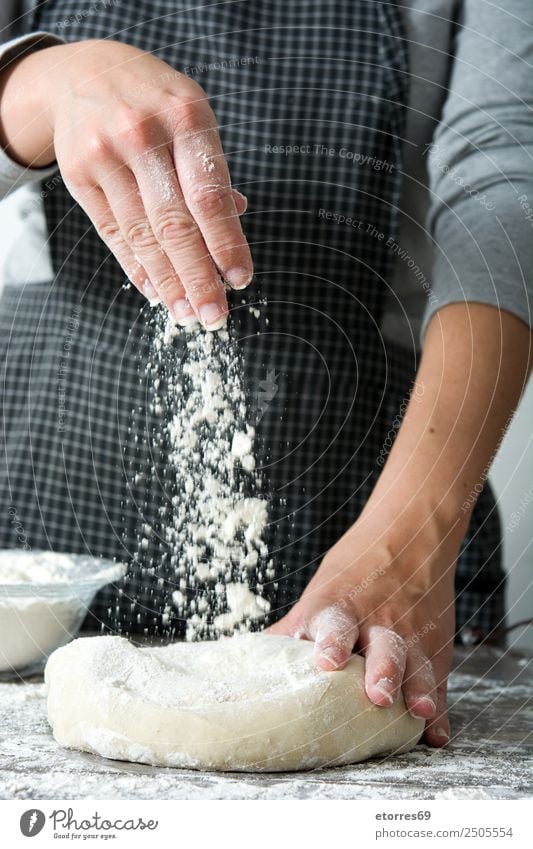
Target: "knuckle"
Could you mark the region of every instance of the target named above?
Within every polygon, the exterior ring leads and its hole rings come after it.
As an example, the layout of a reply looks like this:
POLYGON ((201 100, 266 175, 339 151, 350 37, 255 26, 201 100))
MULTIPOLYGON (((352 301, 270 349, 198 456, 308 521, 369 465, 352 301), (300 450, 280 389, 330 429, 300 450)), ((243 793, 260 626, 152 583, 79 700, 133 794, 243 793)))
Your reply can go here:
POLYGON ((207 218, 212 218, 216 217, 222 213, 225 207, 227 199, 227 188, 217 185, 200 185, 194 187, 190 192, 188 198, 188 205, 193 215, 198 214, 207 218))
POLYGON ((176 110, 176 124, 179 131, 184 134, 192 134, 200 128, 202 123, 200 114, 199 105, 201 101, 201 97, 194 97, 189 97, 181 98, 176 110))
POLYGON ((195 80, 191 78, 187 78, 187 91, 189 92, 189 96, 197 100, 203 98, 207 97, 206 93, 202 86, 195 80))
POLYGON ((77 198, 83 194, 90 191, 94 188, 94 182, 90 178, 84 167, 77 164, 70 163, 65 167, 61 167, 61 176, 65 185, 71 194, 77 198))
POLYGON ((203 88, 197 82, 190 80, 185 93, 181 93, 175 101, 175 108, 174 112, 176 125, 177 129, 186 134, 195 132, 199 129, 206 129, 206 123, 216 125, 216 121, 209 105, 207 95, 203 88))
POLYGON ((155 235, 160 243, 164 248, 173 249, 178 247, 182 247, 195 239, 198 233, 198 229, 196 224, 192 217, 183 212, 175 211, 167 211, 159 215, 154 226, 155 235))
POLYGON ((106 218, 96 223, 96 229, 103 241, 107 244, 113 247, 121 246, 123 241, 120 229, 117 223, 114 219, 106 218))
POLYGON ((135 152, 141 152, 150 147, 151 139, 150 123, 145 116, 135 110, 127 108, 123 108, 117 117, 115 122, 114 137, 118 142, 120 146, 135 152))
POLYGON ((369 640, 371 645, 380 651, 385 650, 392 653, 396 656, 404 658, 407 653, 408 649, 407 641, 396 631, 387 617, 382 617, 380 624, 371 626, 369 632, 369 640))
POLYGON ((128 224, 126 228, 126 239, 135 251, 144 251, 152 249, 156 246, 156 241, 153 233, 147 221, 143 220, 140 221, 134 221, 128 224))
POLYGON ((108 138, 101 133, 96 133, 88 137, 85 143, 85 147, 87 159, 99 165, 103 165, 108 163, 112 152, 111 144, 108 138))

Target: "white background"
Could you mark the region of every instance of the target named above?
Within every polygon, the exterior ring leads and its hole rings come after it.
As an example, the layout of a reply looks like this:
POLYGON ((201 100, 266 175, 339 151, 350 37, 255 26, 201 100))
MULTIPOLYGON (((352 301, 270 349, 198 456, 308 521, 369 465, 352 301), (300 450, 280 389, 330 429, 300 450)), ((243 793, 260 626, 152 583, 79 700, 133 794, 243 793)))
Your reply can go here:
MULTIPOLYGON (((493 466, 491 477, 499 503, 504 534, 504 561, 509 577, 507 594, 508 624, 533 616, 533 381, 531 381, 516 416, 508 432, 493 466), (513 523, 513 513, 520 515, 519 521, 513 523)), ((15 239, 20 235, 23 226, 17 212, 24 200, 24 189, 0 203, 0 230, 2 237, 0 244, 0 267, 15 239)), ((514 630, 509 637, 509 645, 533 649, 533 627, 514 630)))
POLYGON ((530 849, 529 800, 467 800, 444 799, 427 801, 323 800, 305 803, 305 811, 299 799, 277 800, 120 801, 106 800, 0 801, 0 814, 2 818, 2 837, 6 846, 13 847, 72 845, 72 838, 80 845, 124 847, 209 846, 225 849, 244 846, 256 849, 270 849, 277 842, 271 824, 275 824, 276 834, 283 835, 282 846, 322 849, 330 845, 350 848, 374 846, 383 849, 428 849, 466 847, 473 849, 502 846, 518 849, 530 849), (77 825, 86 819, 90 822, 96 814, 114 824, 117 820, 158 821, 155 830, 115 831, 98 831, 73 827, 67 831, 60 825, 54 832, 54 812, 68 811, 70 807, 77 825), (45 826, 32 843, 20 833, 19 823, 21 815, 36 808, 46 816, 45 826), (488 828, 512 829, 512 837, 487 837, 488 828), (419 831, 432 832, 432 837, 421 838, 414 836, 419 831), (116 837, 103 843, 102 837, 108 833, 116 837), (461 836, 449 832, 469 829, 461 836), (411 832, 412 837, 391 836, 411 832), (481 830, 479 837, 473 834, 474 827, 481 830), (97 837, 83 841, 83 834, 97 837), (418 818, 429 811, 430 819, 418 818), (58 839, 70 835, 71 840, 58 839))

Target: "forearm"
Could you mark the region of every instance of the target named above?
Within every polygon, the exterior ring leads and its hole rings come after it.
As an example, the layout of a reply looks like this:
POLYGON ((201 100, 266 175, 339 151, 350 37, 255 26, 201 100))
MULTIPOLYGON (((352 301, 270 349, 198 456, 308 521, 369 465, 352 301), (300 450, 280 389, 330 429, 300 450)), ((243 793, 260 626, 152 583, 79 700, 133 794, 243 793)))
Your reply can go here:
POLYGON ((368 512, 376 510, 400 523, 412 515, 427 516, 430 524, 436 522, 454 544, 459 544, 466 530, 473 505, 488 472, 489 466, 522 393, 530 368, 532 335, 527 326, 513 314, 479 303, 459 303, 447 305, 433 316, 427 330, 424 351, 411 399, 395 443, 367 507, 368 512))

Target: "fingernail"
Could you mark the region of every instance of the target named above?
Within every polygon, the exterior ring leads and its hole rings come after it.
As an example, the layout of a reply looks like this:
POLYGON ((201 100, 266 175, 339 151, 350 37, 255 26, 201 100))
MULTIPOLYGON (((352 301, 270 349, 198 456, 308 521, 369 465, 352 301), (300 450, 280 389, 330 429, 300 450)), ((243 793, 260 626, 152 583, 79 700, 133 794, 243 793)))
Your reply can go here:
POLYGON ((376 689, 388 700, 389 704, 393 704, 393 697, 388 686, 385 685, 385 679, 381 679, 376 683, 374 685, 375 689, 376 689))
POLYGON ((320 658, 325 660, 335 668, 337 668, 340 664, 338 657, 338 650, 334 647, 327 647, 322 649, 320 653, 320 658))
POLYGON ((442 739, 448 741, 449 739, 449 735, 447 731, 442 727, 439 727, 435 729, 434 733, 437 738, 442 739))
POLYGON ((253 275, 251 271, 243 267, 234 267, 225 272, 225 278, 232 287, 238 290, 244 288, 250 284, 253 275))
MULTIPOLYGON (((436 708, 435 702, 429 697, 421 697, 417 698, 417 703, 423 702, 427 704, 431 707, 432 712, 435 712, 436 708)), ((412 709, 408 711, 411 716, 418 718, 425 718, 422 717, 412 709)))
POLYGON ((205 328, 211 331, 217 330, 226 325, 227 315, 219 305, 215 303, 207 303, 200 307, 200 317, 205 328))
POLYGON ((143 293, 148 300, 151 306, 154 306, 160 303, 160 299, 155 288, 147 278, 142 285, 143 293))
POLYGON ((198 320, 189 302, 185 299, 179 299, 172 305, 171 312, 175 320, 183 327, 187 326, 198 320))

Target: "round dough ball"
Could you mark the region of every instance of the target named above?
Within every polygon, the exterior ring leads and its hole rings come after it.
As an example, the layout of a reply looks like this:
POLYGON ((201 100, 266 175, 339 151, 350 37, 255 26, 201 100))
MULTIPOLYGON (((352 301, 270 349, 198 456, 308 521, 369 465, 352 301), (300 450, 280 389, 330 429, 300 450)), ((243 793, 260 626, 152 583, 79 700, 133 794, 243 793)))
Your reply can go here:
POLYGON ((364 660, 355 654, 343 670, 324 673, 313 664, 313 643, 284 636, 245 634, 212 642, 171 644, 163 647, 137 647, 123 637, 80 638, 52 653, 44 672, 48 688, 48 715, 56 740, 62 745, 99 754, 104 757, 172 767, 249 771, 288 771, 355 763, 375 755, 405 752, 415 746, 422 733, 425 721, 409 716, 401 699, 388 708, 374 706, 364 692, 364 660))

